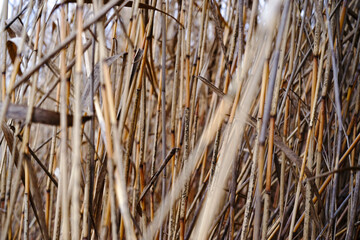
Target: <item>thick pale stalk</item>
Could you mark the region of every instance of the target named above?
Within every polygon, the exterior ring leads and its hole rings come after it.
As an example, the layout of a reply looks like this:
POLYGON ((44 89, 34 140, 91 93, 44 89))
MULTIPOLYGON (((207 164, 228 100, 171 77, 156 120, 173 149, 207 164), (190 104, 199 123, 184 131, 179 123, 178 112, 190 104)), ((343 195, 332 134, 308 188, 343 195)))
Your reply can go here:
MULTIPOLYGON (((82 42, 83 20, 83 0, 77 0, 76 17, 77 32, 76 41, 76 59, 74 77, 74 100, 75 104, 74 109, 73 130, 72 135, 73 148, 72 155, 72 172, 73 178, 71 198, 71 219, 72 219, 71 223, 72 239, 75 240, 80 238, 80 201, 79 197, 80 189, 81 153, 81 96, 82 70, 82 65, 83 47, 82 42)), ((87 222, 87 218, 82 221, 87 222)))

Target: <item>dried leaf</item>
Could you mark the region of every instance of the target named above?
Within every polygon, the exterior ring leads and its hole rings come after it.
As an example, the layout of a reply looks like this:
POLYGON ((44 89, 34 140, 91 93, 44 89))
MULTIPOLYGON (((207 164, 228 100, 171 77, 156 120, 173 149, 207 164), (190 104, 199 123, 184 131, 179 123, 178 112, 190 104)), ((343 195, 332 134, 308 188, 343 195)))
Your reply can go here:
POLYGON ((211 89, 220 97, 224 97, 225 95, 222 91, 213 84, 208 80, 205 78, 201 76, 197 76, 195 77, 199 79, 204 83, 211 89))
MULTIPOLYGON (((16 58, 17 52, 17 46, 15 42, 11 40, 9 40, 6 42, 6 46, 12 62, 14 64, 16 58)), ((22 73, 22 72, 20 68, 19 67, 19 72, 18 72, 21 77, 22 73)))
POLYGON ((10 40, 8 40, 6 44, 6 46, 8 50, 8 52, 10 56, 12 63, 14 64, 16 58, 17 48, 16 44, 10 40))

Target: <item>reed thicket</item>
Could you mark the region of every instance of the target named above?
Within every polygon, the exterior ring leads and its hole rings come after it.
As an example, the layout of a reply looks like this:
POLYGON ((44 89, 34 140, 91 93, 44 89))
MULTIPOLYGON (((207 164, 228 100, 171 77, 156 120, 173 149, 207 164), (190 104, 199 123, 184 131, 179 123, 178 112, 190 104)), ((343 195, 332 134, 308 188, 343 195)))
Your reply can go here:
POLYGON ((239 239, 359 239, 359 193, 360 187, 359 156, 360 62, 360 5, 357 0, 292 1, 224 0, 153 1, 142 0, 67 0, 63 1, 33 0, 3 0, 0 4, 1 129, 0 138, 0 232, 1 239, 239 239))

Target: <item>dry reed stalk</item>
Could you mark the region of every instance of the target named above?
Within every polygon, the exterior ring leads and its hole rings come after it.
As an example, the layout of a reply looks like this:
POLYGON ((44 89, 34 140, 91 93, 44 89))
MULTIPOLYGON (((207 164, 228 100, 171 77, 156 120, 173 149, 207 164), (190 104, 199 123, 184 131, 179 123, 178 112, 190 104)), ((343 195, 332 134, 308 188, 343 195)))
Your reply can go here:
POLYGON ((279 89, 280 85, 280 77, 276 78, 276 74, 279 74, 277 70, 281 71, 282 67, 280 63, 279 68, 278 66, 282 42, 282 39, 285 38, 283 35, 286 30, 287 22, 287 17, 290 7, 290 3, 288 0, 285 4, 282 14, 275 47, 273 65, 273 70, 269 78, 269 85, 267 90, 268 92, 266 95, 267 105, 265 105, 264 114, 264 119, 262 125, 261 134, 259 140, 260 148, 264 143, 264 137, 265 130, 264 126, 266 125, 270 116, 269 142, 268 145, 268 157, 267 164, 265 198, 264 207, 264 211, 262 231, 262 239, 266 239, 267 235, 268 210, 269 206, 269 194, 271 190, 271 174, 273 151, 273 147, 274 143, 273 141, 275 126, 276 105, 277 105, 279 89), (269 113, 269 109, 270 99, 272 100, 269 113))
MULTIPOLYGON (((161 130, 162 134, 162 155, 163 163, 165 162, 166 154, 166 144, 167 146, 166 137, 166 54, 167 56, 166 50, 167 30, 167 26, 165 18, 165 14, 162 14, 161 19, 161 33, 162 37, 161 46, 162 46, 161 50, 162 54, 161 69, 161 112, 161 120, 162 126, 161 130)), ((164 199, 166 195, 167 187, 166 180, 167 182, 167 175, 166 166, 163 171, 162 186, 162 190, 161 195, 163 200, 164 199)), ((165 234, 163 226, 161 226, 160 231, 160 235, 159 240, 165 239, 164 238, 163 234, 165 234)), ((165 6, 164 8, 165 2, 161 2, 161 10, 166 11, 165 6)))
MULTIPOLYGON (((171 130, 170 128, 171 136, 171 144, 172 148, 176 147, 176 130, 177 109, 179 94, 178 89, 180 85, 179 81, 180 77, 180 60, 181 54, 180 47, 177 47, 176 52, 175 68, 174 69, 175 73, 174 74, 174 80, 172 92, 171 111, 171 130)), ((175 227, 176 221, 176 205, 171 209, 169 217, 168 240, 171 240, 176 233, 175 227)), ((176 155, 172 158, 171 173, 171 184, 173 188, 176 177, 177 172, 176 167, 177 164, 176 159, 176 155)), ((177 43, 181 43, 182 33, 182 29, 180 25, 178 29, 177 43)), ((181 18, 179 13, 178 20, 181 18)))
MULTIPOLYGON (((183 157, 181 162, 181 166, 183 169, 186 164, 187 166, 187 161, 189 157, 190 149, 190 111, 191 89, 190 85, 191 77, 195 74, 191 74, 190 60, 191 56, 190 50, 191 36, 191 32, 193 12, 193 0, 190 0, 189 4, 188 13, 186 32, 186 48, 185 52, 186 64, 186 89, 185 98, 184 121, 185 121, 184 128, 184 152, 183 157)), ((182 192, 181 198, 180 211, 180 239, 184 240, 185 230, 185 223, 186 225, 185 218, 187 205, 188 195, 188 183, 186 183, 182 192)), ((196 71, 193 67, 191 71, 196 71)), ((194 62, 197 60, 194 56, 194 62)))
POLYGON ((80 224, 80 205, 79 201, 80 185, 81 154, 81 92, 82 67, 83 46, 82 43, 83 21, 83 7, 84 3, 83 0, 77 0, 76 19, 76 26, 77 30, 76 43, 76 59, 74 77, 74 100, 75 104, 74 111, 73 130, 72 135, 73 146, 72 157, 73 161, 72 166, 73 183, 74 183, 71 195, 71 217, 72 221, 71 230, 72 233, 71 236, 74 240, 79 238, 81 233, 79 228, 80 224))
POLYGON ((6 51, 7 33, 4 31, 6 23, 6 19, 8 18, 8 3, 7 1, 3 1, 0 9, 2 9, 0 23, 0 27, 1 33, 0 37, 1 41, 1 52, 2 56, 1 67, 1 100, 3 101, 5 100, 6 90, 6 62, 7 56, 6 51))

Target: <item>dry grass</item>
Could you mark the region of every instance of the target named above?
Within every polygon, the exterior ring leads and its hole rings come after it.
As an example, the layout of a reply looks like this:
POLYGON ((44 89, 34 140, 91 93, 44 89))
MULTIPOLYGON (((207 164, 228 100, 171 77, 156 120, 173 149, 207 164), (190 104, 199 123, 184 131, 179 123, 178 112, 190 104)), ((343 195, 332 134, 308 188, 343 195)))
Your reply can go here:
POLYGON ((357 1, 275 0, 266 2, 254 0, 223 1, 205 0, 176 1, 84 0, 67 0, 63 2, 26 0, 0 2, 0 48, 1 82, 0 123, 0 235, 1 239, 197 239, 358 239, 359 233, 359 200, 360 178, 358 163, 359 146, 358 119, 360 105, 359 68, 360 6, 357 1))

